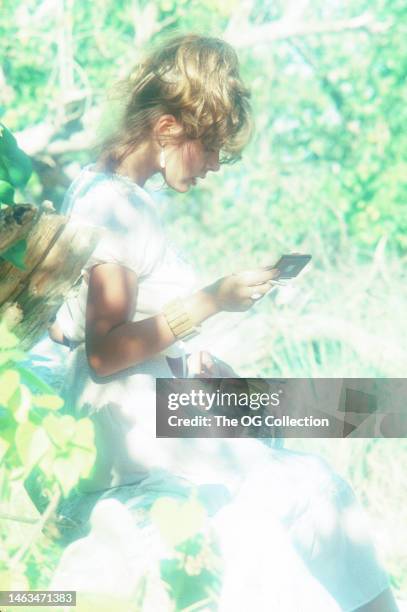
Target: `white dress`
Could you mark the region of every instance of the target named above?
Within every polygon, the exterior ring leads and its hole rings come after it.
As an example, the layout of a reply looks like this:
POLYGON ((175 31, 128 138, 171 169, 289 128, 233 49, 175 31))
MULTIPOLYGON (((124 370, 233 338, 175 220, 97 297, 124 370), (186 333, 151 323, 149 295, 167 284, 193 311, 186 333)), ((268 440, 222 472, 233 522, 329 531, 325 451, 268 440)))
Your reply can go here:
POLYGON ((133 546, 121 548, 120 561, 112 562, 103 552, 110 529, 116 542, 128 542, 141 510, 147 511, 161 495, 186 500, 193 489, 207 509, 212 526, 216 531, 226 567, 218 610, 222 612, 255 611, 330 612, 351 611, 371 600, 388 587, 388 579, 378 562, 366 529, 363 514, 347 484, 318 458, 277 448, 268 448, 258 440, 188 439, 155 439, 155 378, 173 376, 166 357, 185 357, 185 344, 178 342, 167 350, 123 373, 99 380, 92 375, 87 363, 83 340, 88 271, 98 262, 116 262, 137 272, 139 286, 135 321, 154 315, 172 298, 189 294, 199 287, 193 269, 167 239, 156 205, 148 193, 125 177, 96 172, 88 165, 71 185, 64 202, 64 211, 88 223, 106 228, 106 233, 83 270, 83 279, 77 294, 70 296, 58 313, 57 319, 65 335, 72 343, 65 388, 67 404, 74 406, 77 416, 89 416, 94 422, 97 436, 98 458, 92 479, 86 485, 86 492, 75 492, 61 505, 60 514, 77 523, 70 539, 79 538, 67 547, 50 588, 101 592, 109 588, 125 590, 141 561, 134 548, 154 556, 156 536, 144 521, 133 546), (101 518, 106 505, 121 518, 113 525, 101 518), (104 524, 102 537, 98 536, 100 524, 104 524), (90 531, 87 521, 91 512, 90 531))

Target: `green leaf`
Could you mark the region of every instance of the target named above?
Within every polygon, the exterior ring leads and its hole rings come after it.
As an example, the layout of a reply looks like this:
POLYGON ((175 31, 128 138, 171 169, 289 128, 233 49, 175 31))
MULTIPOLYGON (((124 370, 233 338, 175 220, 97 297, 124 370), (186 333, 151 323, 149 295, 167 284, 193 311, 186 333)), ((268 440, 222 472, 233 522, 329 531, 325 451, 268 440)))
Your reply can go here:
POLYGON ((9 204, 11 205, 14 204, 14 188, 10 182, 2 179, 0 179, 0 203, 9 204))
POLYGON ((47 383, 37 375, 27 368, 20 365, 16 365, 15 368, 19 373, 21 377, 22 382, 26 384, 33 390, 41 392, 47 394, 52 395, 56 394, 55 393, 54 389, 47 383))
POLYGON ((17 424, 14 418, 14 416, 11 412, 7 411, 7 414, 2 416, 1 421, 1 427, 0 434, 1 438, 7 442, 11 445, 15 446, 15 433, 17 428, 17 424))
POLYGON ((53 395, 49 394, 44 394, 40 395, 32 395, 32 401, 33 405, 39 408, 42 408, 50 410, 59 410, 64 405, 64 401, 58 396, 54 394, 53 395))
POLYGON ((71 464, 70 458, 66 459, 61 458, 57 458, 54 462, 53 469, 54 474, 58 481, 62 489, 62 491, 65 496, 69 493, 72 488, 78 481, 79 477, 79 473, 78 469, 73 468, 71 464))
POLYGON ((9 402, 18 388, 20 384, 20 377, 18 371, 11 369, 9 369, 4 372, 0 374, 0 405, 8 407, 9 402))
POLYGON ((217 609, 217 593, 219 592, 220 582, 219 576, 216 573, 203 569, 195 574, 188 572, 186 567, 181 563, 179 559, 162 559, 160 562, 160 571, 162 580, 167 584, 172 598, 176 606, 176 610, 194 610, 194 612, 203 612, 207 610, 217 609))
POLYGON ((18 148, 10 154, 4 154, 2 159, 7 169, 10 182, 14 187, 24 188, 28 181, 32 173, 32 164, 30 158, 20 149, 18 148))
POLYGON ((21 149, 19 147, 15 138, 5 125, 0 123, 0 153, 2 165, 6 167, 8 174, 10 183, 16 187, 23 188, 30 178, 32 171, 32 165, 30 157, 21 149))
POLYGON ((72 439, 75 433, 76 426, 76 422, 74 418, 68 415, 60 416, 56 416, 50 413, 43 421, 43 426, 45 429, 52 442, 61 449, 65 449, 67 445, 72 439))
POLYGON ((32 441, 36 428, 31 422, 28 421, 20 424, 17 429, 15 437, 15 441, 17 452, 22 464, 26 464, 28 460, 31 445, 32 441))
POLYGON ((27 577, 23 574, 21 570, 17 571, 15 570, 11 571, 5 570, 0 572, 0 590, 20 590, 24 591, 29 589, 29 585, 27 577))
POLYGON ((0 321, 0 349, 10 349, 16 347, 19 342, 18 337, 10 331, 8 327, 4 321, 0 321))
MULTIPOLYGON (((0 465, 0 500, 2 503, 9 500, 10 492, 10 488, 9 469, 7 469, 4 463, 0 465)), ((0 569, 2 562, 0 558, 0 569)))
POLYGON ((15 244, 5 251, 1 253, 1 257, 16 267, 22 270, 26 270, 25 261, 24 262, 25 257, 27 248, 27 244, 25 239, 19 241, 15 244))
POLYGON ((53 466, 55 458, 58 452, 54 448, 44 456, 40 461, 38 465, 45 476, 49 479, 53 479, 53 466))
POLYGON ((169 497, 160 497, 153 505, 150 511, 151 520, 157 525, 163 538, 172 546, 176 546, 185 540, 197 534, 202 528, 204 524, 206 516, 206 512, 203 506, 196 499, 192 498, 185 502, 181 502, 169 497))
POLYGON ((43 427, 37 427, 32 439, 32 444, 31 446, 27 464, 28 465, 24 466, 30 470, 46 455, 50 455, 50 457, 55 457, 55 452, 43 427))
POLYGON ((1 159, 1 156, 0 158, 0 180, 3 181, 10 182, 9 175, 5 165, 1 159))
POLYGON ((10 362, 14 362, 21 361, 26 359, 26 353, 20 350, 15 350, 11 349, 3 350, 0 349, 0 367, 10 362))
POLYGON ((18 386, 11 397, 8 402, 8 406, 9 410, 13 413, 17 411, 21 403, 22 395, 20 386, 18 386))
POLYGON ((7 441, 2 438, 0 438, 0 462, 2 461, 10 445, 7 441))
POLYGON ((38 462, 48 453, 50 453, 52 457, 53 449, 49 439, 43 427, 37 427, 28 421, 20 424, 17 429, 15 439, 17 451, 24 468, 26 476, 38 462))
POLYGON ((15 138, 11 132, 4 124, 0 122, 0 154, 2 155, 6 153, 9 153, 13 151, 18 147, 17 142, 15 138))
POLYGON ((21 384, 19 388, 19 394, 15 409, 11 404, 10 407, 14 413, 15 419, 18 423, 22 423, 27 421, 31 407, 32 395, 29 389, 26 385, 21 384))
POLYGON ((93 450, 94 446, 94 426, 92 422, 89 418, 84 418, 76 421, 76 429, 75 434, 73 439, 73 443, 81 447, 89 450, 93 450))
POLYGON ((77 478, 81 477, 85 478, 89 476, 94 464, 96 455, 96 449, 90 450, 84 450, 77 448, 73 448, 70 452, 69 456, 69 460, 72 470, 77 474, 77 478))

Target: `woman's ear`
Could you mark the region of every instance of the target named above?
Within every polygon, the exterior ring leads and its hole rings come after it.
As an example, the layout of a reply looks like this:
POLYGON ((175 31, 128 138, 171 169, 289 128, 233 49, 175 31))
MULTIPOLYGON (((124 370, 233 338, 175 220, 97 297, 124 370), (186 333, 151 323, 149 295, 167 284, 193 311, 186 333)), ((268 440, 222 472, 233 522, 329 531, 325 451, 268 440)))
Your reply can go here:
POLYGON ((155 124, 153 131, 156 138, 160 144, 164 141, 168 141, 174 138, 179 137, 182 133, 182 127, 173 115, 169 114, 164 114, 159 117, 155 124))

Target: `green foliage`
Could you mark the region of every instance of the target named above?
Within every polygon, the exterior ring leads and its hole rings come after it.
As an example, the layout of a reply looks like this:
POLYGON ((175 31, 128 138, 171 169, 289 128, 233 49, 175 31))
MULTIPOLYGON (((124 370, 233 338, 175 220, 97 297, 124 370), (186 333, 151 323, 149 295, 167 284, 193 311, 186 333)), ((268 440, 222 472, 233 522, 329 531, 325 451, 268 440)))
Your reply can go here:
MULTIPOLYGON (((95 457, 93 424, 86 418, 76 420, 71 415, 60 413, 64 403, 43 380, 20 362, 26 357, 18 348, 18 339, 3 322, 0 327, 0 516, 4 519, 0 523, 0 540, 3 552, 0 561, 0 589, 5 590, 23 590, 43 588, 51 578, 62 551, 53 538, 52 524, 48 534, 44 531, 31 541, 36 522, 41 521, 50 503, 61 495, 66 497, 79 479, 88 477, 95 457), (37 571, 40 563, 43 572, 37 571)), ((158 574, 175 612, 188 608, 200 610, 216 604, 221 582, 221 565, 216 543, 207 526, 207 513, 195 496, 183 502, 164 497, 157 500, 150 511, 151 524, 159 531, 168 553, 157 558, 158 574)), ((144 600, 142 579, 140 585, 140 607, 133 607, 138 612, 144 600)), ((83 600, 79 608, 85 612, 93 607, 83 600)), ((144 572, 156 571, 146 567, 144 572)), ((128 601, 119 603, 127 606, 128 601)))
MULTIPOLYGON (((187 609, 191 606, 193 610, 202 611, 208 610, 208 604, 213 606, 216 605, 216 598, 212 595, 219 587, 220 583, 218 574, 211 572, 206 569, 189 569, 181 559, 166 559, 161 562, 161 576, 163 581, 168 584, 170 596, 176 604, 176 611, 181 611, 187 609)), ((189 561, 189 565, 193 567, 194 562, 199 568, 199 561, 197 562, 195 557, 190 557, 189 561)))
POLYGON ((201 504, 196 500, 192 499, 184 503, 179 502, 175 499, 163 497, 154 504, 151 510, 151 519, 156 524, 164 538, 170 546, 176 546, 194 535, 202 526, 206 517, 205 511, 201 504))
MULTIPOLYGON (((21 189, 25 187, 32 173, 32 164, 30 158, 18 147, 16 139, 4 124, 0 123, 0 204, 13 205, 14 201, 15 189, 21 189)), ((25 270, 25 258, 27 246, 25 239, 19 241, 6 250, 1 253, 1 258, 9 262, 19 269, 25 270)))
POLYGON ((26 356, 18 347, 18 338, 10 331, 5 323, 1 321, 0 326, 0 512, 3 518, 6 511, 6 520, 1 521, 0 536, 3 552, 2 560, 15 571, 9 572, 0 570, 0 584, 2 589, 38 587, 40 577, 31 572, 33 558, 40 557, 52 566, 57 560, 55 545, 40 534, 27 549, 26 543, 30 541, 30 534, 41 517, 26 491, 25 484, 34 471, 41 480, 44 494, 48 490, 48 501, 61 495, 66 496, 80 478, 88 476, 95 457, 93 424, 87 419, 76 420, 59 412, 64 403, 48 384, 20 363, 26 356), (14 528, 21 522, 24 527, 14 528))
MULTIPOLYGON (((344 28, 339 33, 313 34, 306 36, 289 36, 238 49, 244 74, 250 86, 257 129, 254 141, 247 151, 245 171, 252 179, 244 191, 214 182, 209 191, 211 201, 215 193, 213 187, 221 188, 219 200, 243 198, 238 220, 241 225, 248 202, 256 203, 271 218, 275 217, 274 208, 279 209, 277 230, 296 244, 307 234, 316 211, 329 207, 332 213, 323 219, 323 228, 335 244, 339 235, 338 214, 344 220, 351 238, 363 248, 372 249, 383 236, 406 253, 406 209, 405 154, 406 150, 404 88, 407 46, 403 28, 404 6, 397 0, 374 1, 356 0, 349 5, 328 5, 315 0, 299 13, 300 23, 345 23, 358 15, 369 15, 371 20, 365 28, 344 28), (293 209, 301 212, 307 223, 299 227, 291 213, 293 209)), ((4 120, 16 130, 50 119, 80 117, 82 108, 101 101, 106 93, 106 83, 112 84, 136 63, 143 48, 162 33, 195 31, 198 23, 201 33, 220 36, 232 25, 242 33, 278 23, 289 9, 280 3, 256 2, 246 13, 235 0, 222 3, 206 0, 189 3, 166 0, 150 4, 141 2, 135 11, 128 2, 115 3, 110 0, 101 5, 88 2, 76 3, 64 8, 65 20, 62 24, 50 9, 35 2, 28 6, 21 1, 17 3, 18 21, 12 21, 5 10, 0 19, 0 50, 5 58, 4 67, 3 110, 4 120), (12 51, 10 42, 16 35, 22 44, 12 51)), ((10 180, 3 176, 0 161, 0 180, 10 180)))
POLYGON ((13 363, 12 359, 24 355, 14 352, 18 344, 18 339, 9 332, 3 322, 0 328, 0 340, 2 363, 0 367, 0 400, 2 425, 0 435, 3 441, 3 450, 7 447, 8 453, 4 460, 15 468, 20 469, 23 479, 27 478, 34 467, 38 465, 49 480, 57 482, 65 496, 80 478, 88 475, 94 461, 93 430, 91 423, 87 418, 76 421, 72 416, 58 414, 64 402, 48 388, 36 375, 13 363), (46 390, 47 393, 38 393, 38 390, 46 390))
POLYGON ((0 178, 0 202, 6 204, 13 204, 14 202, 14 189, 8 180, 1 180, 0 178))
POLYGON ((176 612, 188 609, 200 611, 216 607, 217 599, 219 595, 222 577, 221 559, 213 535, 207 530, 207 512, 193 495, 187 501, 181 502, 171 498, 163 497, 154 502, 150 512, 151 521, 158 528, 163 539, 168 543, 172 554, 160 560, 160 575, 175 606, 176 612))
MULTIPOLYGON (((247 5, 233 0, 221 3, 213 0, 138 2, 65 2, 62 16, 41 0, 4 0, 0 17, 0 53, 3 58, 0 93, 0 117, 14 130, 22 130, 45 121, 57 124, 61 117, 79 119, 84 108, 99 106, 111 84, 130 70, 147 43, 158 38, 162 32, 198 30, 204 34, 222 36, 231 26, 242 35, 263 26, 289 28, 290 24, 344 24, 356 17, 368 15, 371 21, 363 27, 267 39, 237 49, 246 81, 250 85, 257 133, 238 166, 226 168, 186 195, 164 194, 162 203, 174 237, 200 271, 202 282, 253 265, 272 263, 283 251, 300 250, 313 253, 312 272, 297 280, 295 298, 285 300, 283 291, 261 302, 247 315, 231 322, 225 318, 208 341, 208 347, 235 366, 242 376, 405 376, 407 330, 405 325, 407 232, 406 135, 405 79, 407 62, 406 7, 402 0, 355 0, 351 3, 328 3, 317 0, 307 3, 259 1, 247 5)), ((402 593, 406 588, 406 573, 391 522, 406 530, 396 511, 406 505, 401 490, 402 477, 397 463, 401 450, 396 441, 379 441, 372 447, 354 442, 344 450, 336 440, 317 448, 338 463, 346 455, 342 473, 363 491, 363 500, 374 517, 394 583, 402 593), (392 474, 397 482, 393 488, 387 474, 392 474)), ((0 433, 0 454, 9 461, 14 456, 21 472, 23 448, 28 443, 27 462, 35 462, 33 425, 43 430, 37 444, 51 457, 43 466, 49 477, 70 487, 64 453, 73 452, 65 438, 56 431, 53 419, 59 412, 50 406, 36 406, 33 397, 52 395, 52 390, 36 387, 30 374, 18 363, 22 356, 16 345, 5 346, 0 353, 0 364, 12 363, 9 383, 20 381, 8 401, 15 407, 0 413, 7 427, 0 433), (19 426, 19 453, 13 443, 19 426)), ((2 157, 0 149, 0 200, 11 204, 29 171, 21 159, 22 177, 15 174, 16 156, 2 157)), ((88 152, 58 156, 58 163, 88 162, 88 152)), ((0 469, 0 491, 7 490, 3 463, 0 469)), ((69 420, 65 427, 81 438, 69 420)), ((178 572, 177 564, 171 563, 167 571, 178 572)), ((64 190, 57 185, 56 204, 64 190)), ((15 143, 7 130, 8 147, 15 143)), ((30 184, 25 188, 31 199, 30 184)))
MULTIPOLYGON (((0 123, 0 172, 7 178, 10 185, 15 188, 23 188, 27 184, 32 172, 32 166, 30 158, 19 148, 16 140, 4 124, 0 123)), ((0 202, 13 203, 2 199, 2 193, 0 190, 0 202)))

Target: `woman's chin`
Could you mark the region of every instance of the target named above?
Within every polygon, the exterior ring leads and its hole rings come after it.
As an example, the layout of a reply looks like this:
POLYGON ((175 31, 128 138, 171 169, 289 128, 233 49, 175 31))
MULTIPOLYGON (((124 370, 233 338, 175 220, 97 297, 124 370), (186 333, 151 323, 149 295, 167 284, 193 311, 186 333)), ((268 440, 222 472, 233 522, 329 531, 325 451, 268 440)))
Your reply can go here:
POLYGON ((171 180, 168 176, 166 179, 167 186, 178 192, 183 193, 188 192, 192 186, 196 184, 196 179, 187 178, 181 179, 183 178, 171 180))
POLYGON ((192 184, 190 180, 187 180, 183 181, 179 181, 176 183, 171 184, 170 187, 171 187, 178 192, 183 193, 187 192, 191 189, 192 184))

